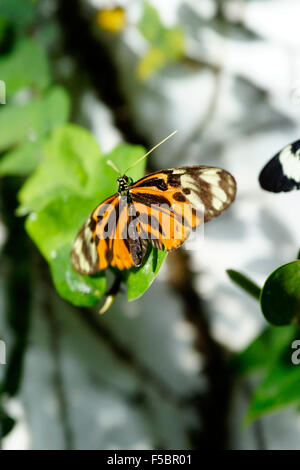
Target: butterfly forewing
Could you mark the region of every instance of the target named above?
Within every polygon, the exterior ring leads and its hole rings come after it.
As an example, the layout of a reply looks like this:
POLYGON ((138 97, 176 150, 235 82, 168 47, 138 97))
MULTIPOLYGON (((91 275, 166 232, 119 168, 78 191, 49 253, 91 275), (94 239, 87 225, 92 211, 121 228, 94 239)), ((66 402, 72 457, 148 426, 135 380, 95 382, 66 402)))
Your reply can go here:
MULTIPOLYGON (((132 188, 132 193, 145 194, 149 194, 149 201, 153 195, 153 204, 160 197, 167 199, 170 204, 190 204, 194 210, 204 210, 204 222, 218 215, 232 203, 235 197, 236 191, 236 184, 234 179, 231 174, 219 168, 203 166, 191 166, 164 170, 160 172, 154 173, 136 182, 132 188)), ((197 224, 197 219, 195 219, 193 224, 197 224)))
POLYGON ((127 269, 133 266, 141 265, 148 243, 155 247, 169 251, 180 246, 189 235, 192 229, 218 215, 230 205, 235 198, 236 186, 234 178, 227 172, 218 168, 203 166, 195 166, 163 170, 143 177, 131 186, 126 196, 115 195, 107 199, 95 209, 80 231, 73 245, 72 254, 72 265, 78 271, 85 274, 92 274, 111 265, 121 269, 127 269))

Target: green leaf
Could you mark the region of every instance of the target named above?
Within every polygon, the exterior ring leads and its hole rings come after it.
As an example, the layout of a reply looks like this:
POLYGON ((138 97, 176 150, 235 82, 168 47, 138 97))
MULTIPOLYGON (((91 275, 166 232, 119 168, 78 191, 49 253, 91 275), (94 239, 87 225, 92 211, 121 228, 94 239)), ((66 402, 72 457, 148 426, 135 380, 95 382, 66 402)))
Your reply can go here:
POLYGON ((153 44, 155 43, 159 43, 161 36, 164 31, 164 28, 160 20, 159 15, 156 9, 149 4, 145 2, 143 15, 138 25, 139 29, 144 36, 149 42, 153 44))
POLYGON ((128 288, 128 300, 134 300, 140 297, 150 286, 154 280, 157 275, 162 264, 168 253, 154 248, 150 248, 143 264, 140 268, 133 268, 126 273, 125 283, 128 288))
POLYGON ((267 279, 261 292, 260 302, 262 311, 265 317, 271 324, 279 326, 286 325, 297 322, 299 322, 300 312, 300 259, 286 264, 276 269, 267 279))
POLYGON ((269 412, 274 411, 284 406, 300 402, 299 392, 300 388, 300 378, 299 367, 291 363, 284 365, 278 365, 273 368, 268 375, 256 389, 252 399, 249 411, 247 415, 247 421, 255 419, 269 412))
POLYGON ((68 97, 63 89, 59 87, 54 87, 44 96, 21 106, 13 105, 6 105, 1 108, 0 115, 0 151, 7 150, 10 146, 18 144, 24 141, 34 141, 43 136, 53 128, 63 123, 67 120, 69 111, 69 102, 68 97))
POLYGON ((285 355, 286 351, 290 351, 290 346, 295 338, 297 338, 299 331, 297 327, 293 325, 291 325, 280 328, 269 326, 246 348, 241 352, 235 355, 231 361, 231 366, 235 374, 240 376, 245 375, 257 370, 266 371, 279 361, 280 357, 285 355))
POLYGON ((56 288, 59 294, 65 299, 77 306, 85 306, 87 307, 95 305, 106 290, 106 278, 103 272, 100 273, 95 276, 84 276, 78 273, 72 268, 70 256, 71 244, 66 244, 68 245, 61 246, 55 253, 50 264, 52 277, 56 288))
MULTIPOLYGON (((90 133, 83 129, 77 126, 68 124, 59 128, 55 131, 47 142, 44 148, 45 157, 36 170, 26 182, 19 193, 19 199, 23 208, 27 210, 36 211, 40 210, 51 201, 59 196, 65 196, 73 193, 77 195, 85 196, 94 192, 96 187, 91 188, 90 179, 95 177, 97 165, 101 158, 101 153, 97 143, 90 133)), ((102 187, 98 180, 98 187, 102 187)))
POLYGON ((261 290, 256 284, 244 275, 241 273, 237 271, 229 269, 230 270, 226 270, 226 272, 230 279, 249 294, 254 297, 254 298, 259 299, 261 290))
POLYGON ((147 79, 169 62, 176 61, 182 58, 184 54, 185 40, 183 32, 180 27, 170 28, 166 28, 161 22, 158 13, 153 7, 146 3, 144 7, 144 12, 138 26, 141 32, 151 45, 151 46, 144 56, 138 62, 136 71, 137 77, 141 80, 145 80, 147 79))
MULTIPOLYGON (((94 207, 117 190, 116 181, 117 175, 107 163, 107 159, 111 159, 120 169, 124 170, 138 159, 144 152, 143 147, 126 144, 119 145, 107 156, 102 155, 96 140, 88 131, 78 126, 68 124, 56 130, 51 137, 45 147, 45 158, 36 170, 26 182, 19 193, 20 206, 19 213, 41 210, 44 206, 59 195, 64 196, 72 193, 93 199, 94 207)), ((135 179, 141 177, 146 163, 142 162, 127 173, 135 179)), ((86 217, 90 214, 86 212, 86 217)))
POLYGON ((27 217, 25 225, 27 231, 38 247, 38 248, 49 263, 56 255, 56 251, 73 241, 80 227, 89 214, 94 208, 95 204, 93 199, 88 199, 70 192, 66 189, 64 194, 48 203, 44 208, 37 212, 33 212, 27 217))
POLYGON ((35 17, 36 10, 38 2, 37 0, 0 0, 0 15, 4 17, 8 21, 13 24, 18 34, 21 34, 23 30, 29 26, 33 21, 35 17))
POLYGON ((42 139, 34 142, 26 142, 22 144, 15 149, 8 152, 0 159, 0 176, 15 175, 26 176, 34 170, 44 156, 43 149, 43 143, 42 139))
POLYGON ((185 38, 183 32, 180 28, 172 28, 165 32, 161 46, 166 58, 171 61, 175 61, 181 59, 184 53, 185 42, 185 38))
POLYGON ((154 48, 149 49, 145 55, 139 60, 136 71, 138 79, 142 80, 146 80, 154 74, 166 64, 167 60, 164 53, 161 49, 157 47, 152 47, 154 48))
POLYGON ((17 91, 25 87, 31 87, 42 92, 49 84, 50 80, 49 66, 46 54, 36 41, 27 39, 22 39, 17 45, 13 51, 0 59, 0 78, 5 82, 7 98, 17 91))

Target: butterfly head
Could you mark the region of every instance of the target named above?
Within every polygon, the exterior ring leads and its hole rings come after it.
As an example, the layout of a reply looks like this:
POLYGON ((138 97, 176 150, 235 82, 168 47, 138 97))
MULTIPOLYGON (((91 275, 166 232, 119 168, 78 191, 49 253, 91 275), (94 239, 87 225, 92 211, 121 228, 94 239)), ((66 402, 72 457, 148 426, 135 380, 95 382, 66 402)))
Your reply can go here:
POLYGON ((133 181, 132 178, 128 177, 127 175, 123 175, 123 176, 117 178, 118 188, 118 193, 121 195, 126 195, 128 192, 133 181))

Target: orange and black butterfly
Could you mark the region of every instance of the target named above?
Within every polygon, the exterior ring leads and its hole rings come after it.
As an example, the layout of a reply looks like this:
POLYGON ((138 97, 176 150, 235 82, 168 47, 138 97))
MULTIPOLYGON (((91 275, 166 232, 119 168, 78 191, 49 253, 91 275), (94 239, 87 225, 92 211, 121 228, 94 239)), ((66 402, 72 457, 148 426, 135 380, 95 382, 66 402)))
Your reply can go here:
POLYGON ((148 175, 135 182, 125 174, 117 178, 118 190, 115 194, 109 197, 95 208, 80 230, 73 244, 71 255, 72 263, 75 270, 83 274, 93 274, 110 266, 116 267, 121 270, 141 266, 149 244, 161 250, 170 251, 181 246, 194 228, 218 215, 233 202, 236 192, 236 184, 232 175, 226 171, 219 168, 204 166, 191 166, 178 168, 165 169, 148 175))

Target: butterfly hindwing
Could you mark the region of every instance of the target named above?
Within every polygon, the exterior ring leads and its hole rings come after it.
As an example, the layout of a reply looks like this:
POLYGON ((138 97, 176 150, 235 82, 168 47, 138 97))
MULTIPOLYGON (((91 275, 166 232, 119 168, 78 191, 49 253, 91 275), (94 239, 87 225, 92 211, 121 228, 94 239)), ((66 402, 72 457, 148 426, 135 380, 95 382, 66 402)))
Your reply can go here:
POLYGON ((300 189, 300 140, 299 140, 287 146, 275 155, 265 166, 262 170, 259 176, 259 182, 261 187, 266 190, 277 193, 280 192, 287 192, 296 189, 300 189))
POLYGON ((140 239, 129 236, 128 231, 131 227, 130 205, 125 197, 119 197, 117 194, 104 201, 96 207, 81 228, 73 244, 71 255, 72 264, 75 270, 83 274, 93 275, 100 270, 104 270, 110 265, 122 270, 141 265, 147 247, 140 239))

